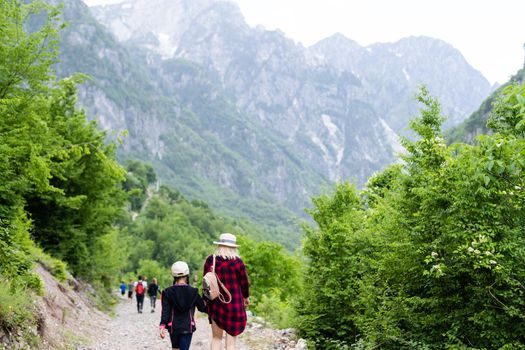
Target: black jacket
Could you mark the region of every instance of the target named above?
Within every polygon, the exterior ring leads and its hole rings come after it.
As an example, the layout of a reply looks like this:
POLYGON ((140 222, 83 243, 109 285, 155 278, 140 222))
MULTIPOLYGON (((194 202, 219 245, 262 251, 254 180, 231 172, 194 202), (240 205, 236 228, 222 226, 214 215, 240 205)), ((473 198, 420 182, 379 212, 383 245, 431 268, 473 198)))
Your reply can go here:
POLYGON ((148 291, 147 291, 149 296, 152 297, 152 296, 156 296, 159 290, 159 286, 157 284, 153 283, 152 283, 148 285, 148 291))
POLYGON ((198 293, 198 289, 187 285, 172 285, 172 286, 163 290, 161 294, 162 311, 160 325, 164 325, 170 333, 182 334, 185 333, 193 333, 196 328, 194 319, 195 307, 202 312, 206 312, 206 307, 203 300, 198 293))

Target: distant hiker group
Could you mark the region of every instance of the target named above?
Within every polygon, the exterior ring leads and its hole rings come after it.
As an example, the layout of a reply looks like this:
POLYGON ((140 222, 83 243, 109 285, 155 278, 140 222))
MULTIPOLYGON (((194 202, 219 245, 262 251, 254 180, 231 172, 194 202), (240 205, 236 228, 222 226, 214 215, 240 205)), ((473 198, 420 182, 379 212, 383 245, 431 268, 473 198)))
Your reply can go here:
POLYGON ((123 280, 120 285, 121 296, 125 296, 126 287, 128 291, 128 298, 131 303, 133 299, 133 294, 135 294, 137 305, 137 312, 142 313, 145 295, 147 291, 150 301, 151 313, 155 312, 157 295, 161 293, 157 281, 156 277, 152 279, 152 283, 148 285, 147 281, 147 277, 140 276, 139 274, 137 282, 132 280, 134 279, 130 279, 128 285, 123 280))
POLYGON ((173 349, 189 350, 193 333, 196 329, 195 315, 195 309, 207 313, 212 330, 212 341, 211 350, 220 350, 224 332, 226 332, 226 349, 235 350, 236 337, 244 331, 247 319, 246 308, 249 303, 249 283, 245 266, 239 255, 235 235, 224 233, 220 235, 219 241, 213 242, 217 247, 215 253, 207 257, 204 264, 203 292, 204 298, 199 295, 198 289, 189 285, 189 277, 190 271, 186 262, 180 261, 175 262, 170 269, 173 277, 173 285, 163 290, 161 294, 161 300, 162 308, 160 324, 160 337, 164 339, 166 330, 168 331, 173 349))

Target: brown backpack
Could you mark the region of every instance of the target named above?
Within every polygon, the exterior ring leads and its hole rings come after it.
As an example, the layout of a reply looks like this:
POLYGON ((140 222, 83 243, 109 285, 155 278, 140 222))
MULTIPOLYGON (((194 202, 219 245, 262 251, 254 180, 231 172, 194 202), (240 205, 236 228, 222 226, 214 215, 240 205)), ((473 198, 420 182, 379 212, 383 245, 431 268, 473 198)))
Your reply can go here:
POLYGON ((220 280, 215 271, 216 256, 213 254, 213 262, 211 271, 206 273, 203 278, 202 285, 203 293, 206 298, 210 300, 214 300, 218 298, 222 303, 228 304, 232 301, 232 297, 230 293, 220 280), (221 292, 221 287, 229 300, 227 301, 225 297, 221 292))

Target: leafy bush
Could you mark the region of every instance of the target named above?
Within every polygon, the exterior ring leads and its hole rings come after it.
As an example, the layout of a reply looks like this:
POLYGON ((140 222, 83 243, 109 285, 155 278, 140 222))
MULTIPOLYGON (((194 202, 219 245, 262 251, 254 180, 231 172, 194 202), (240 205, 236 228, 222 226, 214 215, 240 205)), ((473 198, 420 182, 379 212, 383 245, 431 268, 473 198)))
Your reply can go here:
POLYGON ((61 282, 67 281, 67 264, 60 260, 56 259, 42 251, 42 249, 35 247, 31 247, 30 253, 34 261, 41 263, 43 267, 47 270, 56 278, 61 282))
POLYGON ((39 294, 43 294, 43 284, 39 277, 32 270, 33 258, 30 253, 31 250, 34 246, 32 242, 27 239, 28 234, 26 225, 27 220, 22 220, 25 224, 22 224, 18 217, 9 223, 0 219, 0 275, 13 280, 16 285, 22 288, 26 288, 31 289, 39 294))
POLYGON ((257 302, 254 307, 258 315, 261 316, 273 326, 281 329, 292 328, 295 324, 295 316, 296 314, 292 300, 288 299, 283 300, 281 296, 282 291, 277 287, 276 290, 265 293, 257 302))
POLYGON ((318 284, 317 288, 306 289, 298 308, 300 331, 322 349, 359 348, 403 349, 525 349, 525 289, 522 284, 525 279, 525 191, 525 88, 514 86, 504 90, 488 123, 495 134, 479 137, 475 145, 445 145, 440 129, 443 119, 439 113, 439 105, 424 88, 417 99, 424 105, 420 118, 411 121, 411 128, 420 136, 416 141, 403 140, 406 151, 403 164, 394 166, 373 177, 361 193, 347 184, 338 185, 334 193, 314 199, 314 208, 311 213, 318 227, 308 227, 304 250, 309 262, 304 286, 318 284))
POLYGON ((348 184, 339 184, 332 196, 322 195, 314 200, 314 207, 310 213, 318 225, 318 229, 306 228, 306 239, 304 243, 304 253, 310 259, 304 279, 304 292, 298 306, 299 322, 299 328, 306 337, 319 340, 320 347, 337 349, 333 342, 324 340, 342 340, 338 346, 357 341, 358 332, 354 315, 359 311, 360 307, 356 302, 363 276, 367 276, 372 271, 374 254, 374 237, 367 234, 364 230, 364 223, 365 213, 361 206, 360 198, 355 187, 348 184))
POLYGON ((293 304, 301 292, 301 283, 300 278, 301 264, 299 259, 283 249, 280 244, 269 242, 255 242, 246 237, 239 237, 240 251, 242 259, 246 265, 250 282, 250 306, 255 313, 264 318, 277 328, 287 328, 292 327, 295 314, 293 304))

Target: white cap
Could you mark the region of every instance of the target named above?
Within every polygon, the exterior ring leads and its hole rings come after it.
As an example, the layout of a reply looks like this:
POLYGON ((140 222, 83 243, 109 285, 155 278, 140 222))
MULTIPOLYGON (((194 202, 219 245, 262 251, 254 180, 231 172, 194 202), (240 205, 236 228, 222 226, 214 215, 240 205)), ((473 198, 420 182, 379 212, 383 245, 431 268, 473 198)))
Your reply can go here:
POLYGON ((173 264, 171 268, 172 276, 175 277, 181 277, 189 275, 189 268, 186 262, 180 261, 178 261, 173 264))

